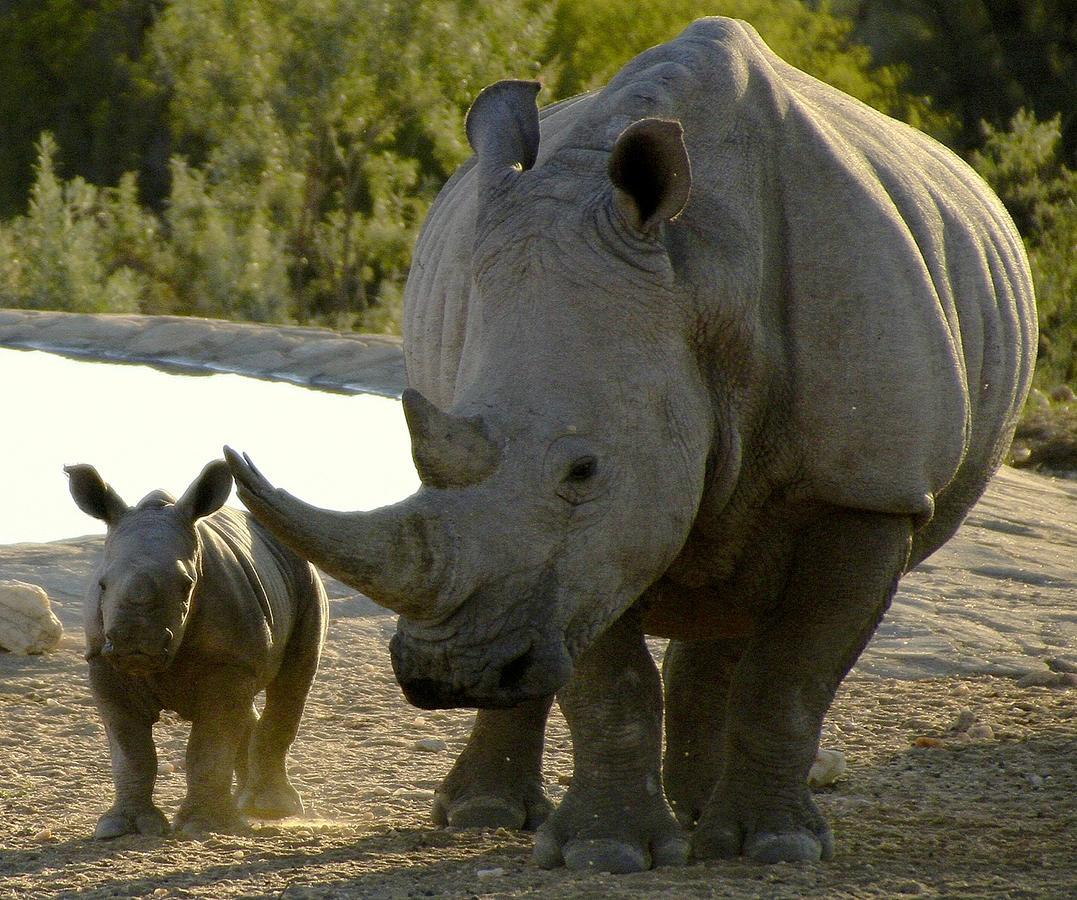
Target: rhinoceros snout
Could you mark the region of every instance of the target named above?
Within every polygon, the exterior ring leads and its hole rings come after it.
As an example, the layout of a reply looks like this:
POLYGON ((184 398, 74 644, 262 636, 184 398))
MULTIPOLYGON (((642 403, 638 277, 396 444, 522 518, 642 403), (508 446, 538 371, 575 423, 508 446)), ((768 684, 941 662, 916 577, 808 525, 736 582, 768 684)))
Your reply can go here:
POLYGON ((572 675, 572 662, 560 640, 538 647, 529 644, 522 652, 498 654, 495 648, 483 665, 472 673, 447 670, 426 653, 419 642, 410 641, 399 632, 390 642, 391 660, 397 679, 409 703, 424 709, 455 708, 502 708, 515 706, 525 701, 554 694, 572 675))
POLYGON ((150 672, 160 670, 167 664, 174 635, 170 628, 136 630, 120 628, 114 628, 107 631, 100 655, 118 670, 136 673, 150 672))

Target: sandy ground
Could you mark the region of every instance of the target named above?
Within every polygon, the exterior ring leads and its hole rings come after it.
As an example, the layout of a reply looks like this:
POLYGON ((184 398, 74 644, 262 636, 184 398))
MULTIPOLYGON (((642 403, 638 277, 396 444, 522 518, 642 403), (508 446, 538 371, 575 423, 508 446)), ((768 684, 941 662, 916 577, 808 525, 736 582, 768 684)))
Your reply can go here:
MULTIPOLYGON (((67 632, 59 650, 39 658, 0 653, 0 898, 19 897, 654 897, 1073 897, 1077 892, 1077 738, 1077 646, 1077 483, 1004 470, 952 542, 906 578, 894 606, 862 660, 843 686, 825 727, 823 745, 845 752, 847 773, 817 797, 836 834, 837 858, 829 864, 762 866, 741 862, 706 863, 623 876, 541 870, 530 862, 531 836, 514 832, 438 830, 428 823, 433 791, 465 741, 472 717, 468 712, 422 712, 406 705, 392 677, 386 647, 394 619, 332 582, 333 614, 326 653, 291 760, 291 771, 309 809, 306 818, 254 825, 249 833, 192 839, 128 837, 102 844, 89 839, 97 817, 111 802, 111 783, 104 735, 89 697, 81 634, 81 594, 101 546, 97 537, 47 544, 0 547, 0 577, 36 582, 48 590, 67 632)), ((155 800, 172 815, 184 791, 183 756, 187 728, 167 714, 155 731, 161 766, 155 800)), ((571 749, 563 721, 555 714, 549 729, 545 767, 550 796, 560 798, 571 775, 571 749)), ((386 383, 403 373, 397 359, 386 383)))
MULTIPOLYGON (((1069 897, 1077 882, 1077 689, 1072 685, 1077 607, 1074 573, 1077 556, 1077 486, 1007 471, 1002 474, 957 538, 908 578, 875 642, 843 687, 825 727, 824 745, 846 753, 847 774, 817 796, 835 831, 839 855, 831 864, 762 866, 741 862, 707 863, 624 876, 544 871, 530 863, 530 835, 504 831, 438 831, 427 820, 433 791, 467 737, 471 713, 418 711, 403 703, 385 652, 394 620, 334 582, 329 640, 290 768, 309 809, 307 818, 254 825, 249 834, 186 839, 125 838, 102 844, 89 839, 96 817, 109 805, 111 785, 104 736, 88 694, 80 628, 80 595, 100 547, 100 538, 0 548, 0 577, 37 581, 50 591, 67 632, 59 651, 36 658, 0 653, 0 897, 127 896, 594 897, 891 897, 902 894, 972 897, 1069 897), (426 739, 444 742, 444 750, 419 749, 426 739)), ((185 725, 167 714, 155 731, 161 764, 156 800, 170 814, 182 798, 185 725)), ((571 775, 571 749, 563 721, 556 715, 547 737, 546 774, 551 797, 560 798, 571 775)))

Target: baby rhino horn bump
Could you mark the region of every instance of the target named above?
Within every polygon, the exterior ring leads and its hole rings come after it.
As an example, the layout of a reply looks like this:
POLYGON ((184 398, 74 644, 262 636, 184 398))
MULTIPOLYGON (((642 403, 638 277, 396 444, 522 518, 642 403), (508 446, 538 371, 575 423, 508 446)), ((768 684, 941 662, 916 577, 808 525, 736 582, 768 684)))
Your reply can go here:
POLYGON ((443 412, 416 390, 408 388, 402 395, 402 403, 412 442, 412 452, 417 471, 424 485, 439 489, 462 487, 479 483, 493 473, 500 461, 500 449, 488 435, 481 417, 460 417, 443 412))

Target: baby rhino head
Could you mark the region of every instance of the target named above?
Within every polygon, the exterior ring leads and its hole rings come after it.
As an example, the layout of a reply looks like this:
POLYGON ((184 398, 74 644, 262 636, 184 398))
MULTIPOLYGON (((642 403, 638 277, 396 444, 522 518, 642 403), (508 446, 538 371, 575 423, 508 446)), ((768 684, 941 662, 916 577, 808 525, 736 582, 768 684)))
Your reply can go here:
POLYGON ((164 491, 154 491, 132 508, 111 488, 91 465, 65 466, 71 495, 80 509, 108 525, 104 554, 87 599, 87 649, 90 656, 100 654, 119 670, 133 674, 147 674, 164 669, 174 658, 183 638, 200 569, 200 548, 194 522, 218 510, 227 499, 233 482, 229 471, 223 460, 210 463, 177 502, 164 491))

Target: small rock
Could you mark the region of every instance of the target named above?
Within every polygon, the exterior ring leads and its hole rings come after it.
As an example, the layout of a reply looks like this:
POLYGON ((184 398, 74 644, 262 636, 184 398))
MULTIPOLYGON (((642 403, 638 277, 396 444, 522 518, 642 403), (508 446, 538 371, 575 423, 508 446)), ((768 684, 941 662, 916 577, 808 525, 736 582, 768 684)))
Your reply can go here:
POLYGON ((950 732, 961 733, 968 732, 971 727, 976 723, 976 715, 970 708, 964 707, 959 712, 956 720, 949 728, 950 732))
POLYGON ((231 854, 232 858, 238 861, 245 859, 245 852, 241 850, 236 850, 231 854))
POLYGON ((1023 688, 1042 686, 1047 687, 1070 686, 1077 682, 1077 678, 1071 673, 1049 671, 1051 670, 1038 670, 1030 672, 1018 679, 1016 683, 1018 687, 1023 688))
POLYGON ((979 723, 971 726, 966 733, 969 738, 975 740, 991 740, 995 737, 993 729, 989 724, 983 723, 979 723))
POLYGON ((53 840, 53 833, 49 827, 44 828, 34 835, 34 840, 39 841, 49 841, 53 840))
POLYGON ((447 743, 443 740, 435 738, 424 738, 416 741, 413 746, 415 749, 427 752, 440 752, 447 749, 447 743))
POLYGON ((496 868, 482 869, 477 870, 477 877, 481 880, 485 880, 500 877, 505 874, 505 869, 501 867, 494 867, 496 868))
POLYGON ((166 761, 161 761, 158 766, 158 775, 168 775, 172 774, 177 770, 173 763, 166 761))
POLYGON ((1011 448, 1010 456, 1014 465, 1019 467, 1029 462, 1032 455, 1032 450, 1028 445, 1015 443, 1011 448))
POLYGON ((1026 774, 1026 779, 1034 789, 1039 789, 1043 787, 1044 779, 1041 775, 1033 773, 1026 774))
POLYGON ((156 897, 165 897, 169 895, 169 888, 159 887, 152 892, 151 896, 156 897))
POLYGON ((58 646, 63 635, 62 624, 52 611, 48 595, 42 588, 36 585, 14 580, 0 581, 0 648, 21 655, 40 654, 54 649, 58 646))
POLYGON ((1066 384, 1061 384, 1051 391, 1050 397, 1052 401, 1062 403, 1072 403, 1077 397, 1072 388, 1066 384))
POLYGON ((844 773, 846 766, 844 755, 840 750, 819 749, 808 775, 808 785, 813 788, 820 788, 831 784, 844 773))

